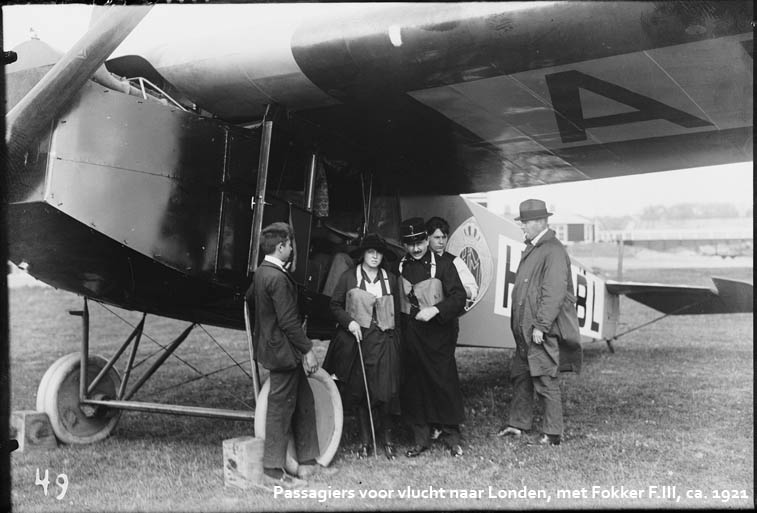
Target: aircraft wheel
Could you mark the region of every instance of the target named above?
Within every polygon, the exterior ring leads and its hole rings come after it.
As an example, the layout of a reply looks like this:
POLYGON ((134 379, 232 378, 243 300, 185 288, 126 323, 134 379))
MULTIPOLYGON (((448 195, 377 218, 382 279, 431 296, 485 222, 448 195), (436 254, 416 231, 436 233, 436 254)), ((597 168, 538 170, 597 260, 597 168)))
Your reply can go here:
MULTIPOLYGON (((334 458, 341 438, 343 423, 343 411, 341 397, 335 383, 328 373, 321 368, 307 378, 312 391, 315 403, 316 423, 320 453, 316 460, 321 465, 328 466, 334 458)), ((261 389, 256 404, 254 424, 255 436, 264 439, 270 380, 266 380, 261 389)), ((285 468, 291 475, 296 475, 299 465, 296 454, 293 438, 290 437, 287 449, 285 468)))
MULTIPOLYGON (((55 435, 60 441, 70 444, 86 444, 102 440, 110 434, 119 420, 121 410, 98 406, 79 405, 79 374, 81 357, 79 353, 72 353, 61 358, 52 364, 41 380, 37 395, 37 410, 47 413, 55 435)), ((101 399, 115 399, 120 384, 120 377, 117 371, 112 368, 91 393, 90 397, 101 399)), ((91 355, 88 360, 87 374, 91 382, 107 364, 107 360, 99 356, 91 355)))
POLYGON ((47 386, 50 380, 50 377, 55 373, 55 369, 67 358, 63 357, 55 361, 47 370, 43 376, 38 387, 36 399, 36 411, 40 412, 44 412, 44 399, 46 394, 47 386))

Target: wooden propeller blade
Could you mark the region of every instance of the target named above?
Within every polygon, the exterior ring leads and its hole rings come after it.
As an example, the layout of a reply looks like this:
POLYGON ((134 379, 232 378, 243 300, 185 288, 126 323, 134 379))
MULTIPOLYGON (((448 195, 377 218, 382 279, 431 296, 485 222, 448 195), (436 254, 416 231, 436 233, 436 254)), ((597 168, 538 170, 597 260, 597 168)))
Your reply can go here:
POLYGON ((142 6, 111 6, 90 29, 32 89, 6 114, 6 139, 8 146, 8 153, 11 160, 24 152, 28 146, 74 96, 84 84, 128 35, 151 9, 151 4, 142 6))

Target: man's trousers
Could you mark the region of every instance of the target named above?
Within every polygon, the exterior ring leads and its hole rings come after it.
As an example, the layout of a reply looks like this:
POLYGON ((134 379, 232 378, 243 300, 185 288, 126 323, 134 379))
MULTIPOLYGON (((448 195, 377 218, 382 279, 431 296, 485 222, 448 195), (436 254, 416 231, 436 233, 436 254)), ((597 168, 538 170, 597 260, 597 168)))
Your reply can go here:
POLYGON ((527 358, 521 355, 519 351, 515 351, 512 357, 510 367, 510 377, 513 388, 513 396, 510 407, 508 425, 523 430, 531 430, 533 418, 533 398, 534 392, 543 400, 544 408, 542 432, 551 435, 563 435, 563 420, 561 394, 559 384, 559 377, 552 377, 547 375, 531 377, 529 370, 527 358))
POLYGON ((313 395, 303 368, 299 364, 296 369, 285 371, 270 371, 270 390, 268 401, 263 464, 264 468, 284 468, 288 441, 293 432, 298 462, 304 462, 315 459, 320 453, 316 428, 315 411, 313 395))

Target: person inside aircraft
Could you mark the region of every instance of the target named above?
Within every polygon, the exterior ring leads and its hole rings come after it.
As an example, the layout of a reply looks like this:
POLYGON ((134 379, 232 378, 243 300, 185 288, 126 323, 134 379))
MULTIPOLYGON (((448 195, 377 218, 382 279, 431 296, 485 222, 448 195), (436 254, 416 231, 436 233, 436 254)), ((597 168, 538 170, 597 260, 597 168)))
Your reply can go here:
POLYGON ((319 367, 313 348, 303 329, 297 299, 297 288, 294 280, 284 266, 292 254, 293 228, 285 223, 278 221, 261 230, 260 249, 266 256, 254 275, 252 283, 246 295, 254 317, 253 350, 255 360, 269 370, 270 390, 266 420, 266 433, 263 460, 264 472, 262 478, 263 486, 301 487, 307 484, 304 478, 319 470, 315 458, 320 455, 316 426, 313 394, 308 384, 307 375, 314 373, 319 367), (300 463, 297 478, 284 470, 288 439, 294 436, 297 457, 300 463))
POLYGON ((456 269, 465 288, 467 299, 469 303, 475 301, 478 293, 478 286, 475 278, 464 261, 458 256, 452 254, 446 251, 450 230, 449 224, 445 219, 438 217, 432 217, 426 223, 426 229, 429 239, 429 245, 431 250, 438 255, 445 258, 451 259, 456 269))
POLYGON ((575 307, 571 300, 573 293, 570 259, 565 248, 549 227, 547 218, 553 214, 546 210, 546 203, 537 199, 529 199, 520 203, 519 216, 514 220, 520 223, 526 239, 526 247, 521 256, 512 293, 512 308, 511 327, 517 346, 510 362, 510 379, 513 386, 513 395, 507 424, 500 429, 496 436, 519 437, 532 428, 534 391, 542 400, 544 410, 542 435, 531 443, 541 445, 560 445, 563 431, 563 418, 559 374, 560 360, 581 359, 580 339, 575 307), (561 344, 567 350, 561 355, 561 344))
POLYGON ((332 255, 331 261, 321 293, 324 295, 331 297, 334 295, 340 277, 346 272, 355 268, 355 262, 348 252, 338 251, 332 255))
POLYGON ((343 272, 331 297, 330 310, 338 322, 338 328, 330 344, 322 367, 337 378, 345 407, 356 409, 360 430, 361 446, 358 453, 359 457, 367 457, 371 452, 371 442, 375 432, 380 437, 385 456, 391 460, 395 459, 395 450, 392 437, 393 416, 400 414, 399 392, 400 366, 400 340, 396 324, 399 314, 398 282, 396 275, 384 268, 385 262, 397 259, 380 235, 370 232, 363 239, 359 247, 351 253, 358 261, 358 266, 343 272))
POLYGON ((403 353, 403 382, 401 392, 401 406, 403 415, 413 431, 414 446, 406 452, 406 457, 417 457, 430 447, 430 425, 440 425, 445 436, 441 438, 453 456, 462 456, 460 425, 464 419, 463 401, 455 358, 457 327, 455 320, 463 311, 466 298, 465 289, 451 260, 438 257, 430 248, 424 220, 417 217, 403 221, 400 226, 400 235, 407 254, 399 261, 398 269, 401 285, 401 322, 403 353))
POLYGON ((320 223, 312 229, 309 262, 309 273, 313 281, 309 286, 316 292, 331 297, 341 276, 346 270, 355 268, 355 261, 349 254, 354 247, 347 244, 345 240, 324 225, 320 223))
POLYGON ((311 238, 309 260, 308 266, 309 280, 308 284, 314 292, 319 292, 323 289, 329 269, 333 260, 333 256, 335 252, 335 244, 328 238, 324 236, 316 234, 315 230, 311 238))

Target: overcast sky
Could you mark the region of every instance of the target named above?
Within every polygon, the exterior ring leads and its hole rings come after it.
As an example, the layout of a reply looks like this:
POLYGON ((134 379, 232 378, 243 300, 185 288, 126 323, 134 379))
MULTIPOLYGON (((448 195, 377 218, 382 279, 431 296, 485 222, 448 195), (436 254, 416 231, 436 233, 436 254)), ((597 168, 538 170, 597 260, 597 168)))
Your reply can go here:
POLYGON ((29 38, 31 27, 40 38, 57 49, 64 51, 71 46, 87 29, 92 8, 87 5, 15 5, 2 7, 3 19, 3 48, 8 50, 29 38))
POLYGON ((648 205, 661 205, 668 206, 681 203, 729 203, 735 205, 742 212, 753 204, 753 162, 640 175, 568 183, 502 191, 489 194, 490 209, 500 214, 508 205, 511 212, 517 212, 519 203, 527 198, 541 198, 557 212, 582 215, 587 217, 602 216, 619 216, 638 213, 648 205))
MULTIPOLYGON (((495 211, 502 211, 505 205, 510 206, 510 211, 517 211, 517 205, 524 199, 535 197, 543 199, 559 211, 592 217, 597 216, 635 214, 648 205, 668 205, 691 202, 704 203, 733 203, 742 211, 753 204, 753 162, 635 176, 570 183, 497 192, 489 197, 495 211)), ((73 44, 87 28, 92 7, 87 5, 3 6, 3 43, 6 50, 30 38, 30 27, 43 40, 63 52, 73 44)))

